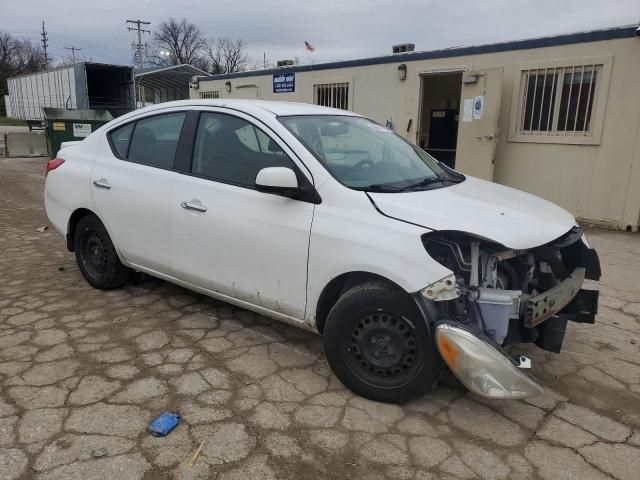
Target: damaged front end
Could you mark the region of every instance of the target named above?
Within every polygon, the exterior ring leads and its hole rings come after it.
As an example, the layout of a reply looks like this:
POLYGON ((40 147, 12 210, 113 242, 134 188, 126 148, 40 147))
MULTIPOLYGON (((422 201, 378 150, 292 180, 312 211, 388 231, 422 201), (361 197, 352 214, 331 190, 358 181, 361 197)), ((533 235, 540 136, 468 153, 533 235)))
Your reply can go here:
POLYGON ((502 348, 519 343, 535 343, 538 347, 556 353, 560 352, 568 320, 593 324, 597 311, 598 291, 581 289, 584 279, 599 280, 600 266, 596 251, 590 248, 581 229, 577 226, 552 242, 526 250, 514 250, 491 241, 457 231, 438 231, 423 235, 423 243, 429 255, 454 273, 420 291, 421 296, 431 301, 437 312, 436 341, 440 353, 451 370, 466 387, 480 395, 492 398, 521 398, 538 394, 541 387, 525 372, 529 359, 516 362, 502 348))

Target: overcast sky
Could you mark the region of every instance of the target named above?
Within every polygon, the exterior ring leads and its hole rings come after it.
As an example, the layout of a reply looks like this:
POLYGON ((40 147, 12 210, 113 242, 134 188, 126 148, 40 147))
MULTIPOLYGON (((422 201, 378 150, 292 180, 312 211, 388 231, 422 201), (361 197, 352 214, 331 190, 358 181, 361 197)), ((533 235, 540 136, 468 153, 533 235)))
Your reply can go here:
POLYGON ((414 42, 418 51, 465 45, 473 45, 639 23, 640 17, 640 0, 319 0, 315 1, 291 0, 266 1, 254 0, 219 1, 209 0, 104 0, 99 2, 88 0, 0 0, 0 29, 18 36, 38 40, 42 20, 46 21, 51 53, 57 58, 68 54, 63 47, 72 46, 83 48, 79 53, 100 62, 131 64, 131 44, 135 39, 134 33, 126 31, 125 20, 139 18, 151 22, 151 29, 169 16, 184 17, 200 26, 206 36, 211 38, 227 35, 245 39, 254 62, 262 61, 264 51, 269 61, 298 57, 303 64, 309 61, 304 45, 305 39, 317 48, 311 56, 313 63, 335 60, 367 57, 390 53, 392 44, 414 42))

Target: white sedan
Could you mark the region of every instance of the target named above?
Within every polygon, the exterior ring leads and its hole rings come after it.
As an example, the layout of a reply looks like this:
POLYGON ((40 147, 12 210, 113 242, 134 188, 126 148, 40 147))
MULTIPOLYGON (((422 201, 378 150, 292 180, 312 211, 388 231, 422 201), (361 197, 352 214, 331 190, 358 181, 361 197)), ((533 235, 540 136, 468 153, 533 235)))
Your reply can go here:
POLYGON ((380 124, 353 113, 305 104, 234 100, 194 100, 159 104, 124 115, 103 126, 81 142, 67 143, 47 166, 45 205, 50 221, 66 239, 68 249, 75 252, 81 274, 96 288, 109 289, 123 286, 134 269, 264 315, 323 334, 326 357, 336 376, 350 389, 363 396, 384 402, 403 402, 425 393, 437 382, 446 366, 469 390, 490 398, 520 398, 538 394, 542 388, 525 370, 531 363, 525 356, 513 360, 501 347, 530 341, 547 350, 559 352, 568 320, 593 323, 597 309, 597 292, 581 289, 584 278, 599 279, 600 263, 571 214, 553 204, 523 192, 467 176, 450 169, 380 124))

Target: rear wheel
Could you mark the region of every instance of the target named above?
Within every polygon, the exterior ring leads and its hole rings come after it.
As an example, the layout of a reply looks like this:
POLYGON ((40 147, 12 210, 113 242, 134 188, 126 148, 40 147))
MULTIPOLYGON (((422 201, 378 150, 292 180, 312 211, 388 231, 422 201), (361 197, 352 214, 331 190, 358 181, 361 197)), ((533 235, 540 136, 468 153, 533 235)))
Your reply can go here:
POLYGON ((78 265, 83 277, 94 287, 100 289, 112 289, 125 285, 131 271, 120 262, 114 246, 102 222, 94 215, 87 215, 79 220, 74 233, 74 248, 78 265))
POLYGON ((356 286, 344 293, 329 313, 324 332, 324 348, 327 359, 336 376, 351 390, 359 395, 376 401, 402 403, 421 395, 433 387, 439 378, 442 370, 442 362, 436 349, 430 329, 414 302, 408 294, 385 282, 375 281, 356 286))

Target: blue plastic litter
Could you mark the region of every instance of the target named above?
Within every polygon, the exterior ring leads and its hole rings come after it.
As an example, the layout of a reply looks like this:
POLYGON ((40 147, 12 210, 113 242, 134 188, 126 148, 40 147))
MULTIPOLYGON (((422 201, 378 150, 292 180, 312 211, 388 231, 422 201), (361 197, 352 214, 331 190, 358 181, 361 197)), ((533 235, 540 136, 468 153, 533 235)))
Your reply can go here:
POLYGON ((148 426, 148 431, 152 436, 161 437, 168 435, 178 424, 181 418, 179 413, 175 412, 165 412, 160 415, 151 421, 148 426))

